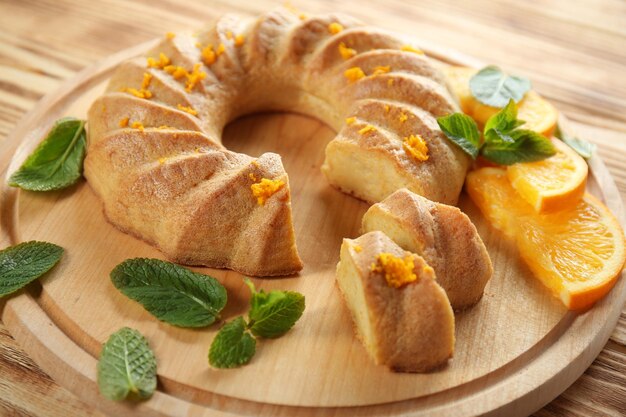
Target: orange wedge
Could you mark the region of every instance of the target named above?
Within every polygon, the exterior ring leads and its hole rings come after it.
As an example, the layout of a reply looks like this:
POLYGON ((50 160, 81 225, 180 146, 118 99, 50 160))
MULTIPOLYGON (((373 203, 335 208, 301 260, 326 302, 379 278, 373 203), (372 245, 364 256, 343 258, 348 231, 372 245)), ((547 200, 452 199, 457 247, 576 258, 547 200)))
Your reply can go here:
MULTIPOLYGON (((476 69, 467 67, 449 66, 444 71, 450 88, 459 100, 462 111, 472 117, 482 127, 491 116, 501 109, 482 104, 472 96, 469 86, 469 81, 477 71, 476 69)), ((521 128, 532 130, 540 133, 547 137, 551 137, 555 129, 558 117, 558 113, 555 107, 531 89, 518 104, 518 119, 526 122, 521 128)))
POLYGON ((609 292, 615 283, 626 261, 626 251, 623 231, 617 220, 603 204, 590 194, 586 194, 572 207, 549 213, 538 213, 518 195, 508 180, 506 170, 498 168, 482 168, 467 175, 466 188, 470 196, 493 226, 515 240, 521 256, 535 275, 570 310, 580 310, 588 308, 609 292))
POLYGON ((470 116, 477 101, 472 95, 469 85, 469 81, 474 74, 476 74, 477 70, 473 68, 460 66, 446 66, 444 69, 444 73, 449 87, 452 93, 457 97, 462 111, 470 116))
POLYGON ((588 167, 584 159, 560 140, 552 140, 556 150, 556 154, 544 160, 533 162, 512 164, 507 169, 507 176, 513 187, 520 195, 526 201, 538 212, 555 211, 575 206, 582 197, 585 191, 588 167))

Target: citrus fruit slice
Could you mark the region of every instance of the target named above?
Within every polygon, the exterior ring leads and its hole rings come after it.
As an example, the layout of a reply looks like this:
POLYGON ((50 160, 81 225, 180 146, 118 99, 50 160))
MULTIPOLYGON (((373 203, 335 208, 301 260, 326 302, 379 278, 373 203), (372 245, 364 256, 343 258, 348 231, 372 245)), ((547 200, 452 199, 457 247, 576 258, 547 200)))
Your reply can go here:
MULTIPOLYGON (((492 115, 496 113, 501 109, 483 104, 474 98, 469 87, 469 81, 477 71, 476 69, 467 67, 449 66, 444 71, 450 88, 459 100, 462 111, 470 116, 482 127, 492 115)), ((558 113, 555 107, 534 91, 530 90, 525 95, 523 99, 517 104, 518 110, 518 119, 526 122, 521 128, 532 130, 540 133, 547 137, 551 137, 555 129, 558 117, 558 113)))
POLYGON ((582 197, 585 191, 588 167, 584 159, 563 142, 559 140, 552 140, 556 150, 556 154, 546 159, 537 162, 519 163, 511 165, 507 168, 507 176, 513 187, 519 194, 527 202, 538 212, 553 211, 575 206, 582 197))
POLYGON ((570 310, 579 310, 588 308, 609 292, 615 283, 626 261, 626 251, 623 231, 617 220, 601 202, 590 194, 586 194, 572 207, 549 213, 538 213, 516 193, 508 180, 506 170, 498 168, 482 168, 467 175, 466 188, 470 196, 491 224, 516 242, 520 254, 536 277, 570 310))

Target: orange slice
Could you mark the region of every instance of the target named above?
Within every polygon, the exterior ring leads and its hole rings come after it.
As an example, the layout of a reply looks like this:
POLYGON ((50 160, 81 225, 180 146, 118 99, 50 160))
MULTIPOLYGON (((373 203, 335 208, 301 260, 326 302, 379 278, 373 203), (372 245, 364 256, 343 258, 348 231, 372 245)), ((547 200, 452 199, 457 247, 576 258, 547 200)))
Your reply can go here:
POLYGON ((470 116, 477 101, 472 95, 469 85, 469 81, 474 74, 476 74, 477 70, 473 68, 460 66, 446 66, 444 69, 444 73, 449 87, 452 93, 457 97, 462 111, 470 116))
MULTIPOLYGON (((501 109, 494 107, 488 106, 477 101, 472 95, 469 86, 469 81, 473 75, 478 71, 475 68, 451 66, 444 70, 450 88, 459 100, 462 111, 470 116, 482 127, 493 114, 497 113, 501 109)), ((551 137, 555 129, 558 117, 558 113, 555 107, 531 89, 517 105, 518 109, 518 119, 526 122, 521 128, 532 130, 540 133, 547 137, 551 137)))
POLYGON ((585 191, 588 167, 584 159, 560 140, 552 140, 556 150, 556 154, 544 160, 534 162, 513 164, 507 168, 507 176, 513 187, 525 201, 529 203, 537 212, 554 211, 574 206, 582 197, 585 191))
POLYGON ((591 306, 611 290, 626 260, 626 251, 623 231, 617 220, 603 204, 590 194, 585 194, 581 200, 572 207, 555 212, 539 214, 519 196, 508 181, 506 170, 498 168, 482 168, 467 175, 466 188, 470 196, 491 224, 515 240, 521 256, 538 279, 571 310, 580 310, 591 306))

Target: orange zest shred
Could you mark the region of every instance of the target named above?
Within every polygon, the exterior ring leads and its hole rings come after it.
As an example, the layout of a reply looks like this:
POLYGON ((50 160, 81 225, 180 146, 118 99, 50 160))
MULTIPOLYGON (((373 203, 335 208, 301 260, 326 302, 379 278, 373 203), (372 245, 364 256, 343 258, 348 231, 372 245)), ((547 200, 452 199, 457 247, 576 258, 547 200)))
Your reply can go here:
POLYGON ((392 86, 394 82, 394 79, 393 78, 389 78, 387 82, 388 86, 392 86))
POLYGON ((142 123, 140 122, 133 122, 131 126, 134 129, 136 129, 140 131, 144 131, 144 127, 142 123))
MULTIPOLYGON (((412 256, 408 255, 403 258, 398 257, 390 253, 380 253, 377 257, 377 262, 372 264, 371 271, 383 273, 388 286, 395 288, 400 288, 408 284, 417 280, 417 276, 414 272, 415 264, 412 256)), ((431 268, 426 266, 425 268, 431 268)))
POLYGON ((198 82, 206 78, 206 73, 200 70, 201 64, 199 63, 195 63, 192 72, 187 74, 187 80, 185 88, 186 92, 191 92, 198 82))
POLYGON ((150 91, 139 90, 134 88, 126 88, 122 90, 122 92, 126 92, 134 96, 139 98, 148 99, 152 97, 152 95, 150 91))
POLYGON ((124 117, 126 118, 121 119, 119 123, 119 127, 122 128, 128 127, 129 123, 129 117, 124 117))
POLYGON ((329 33, 334 35, 339 33, 344 29, 342 25, 336 22, 335 22, 328 24, 328 29, 329 33))
POLYGON ((235 46, 238 47, 242 46, 244 43, 245 39, 244 35, 240 34, 236 35, 234 43, 235 46))
POLYGON ((179 79, 186 76, 188 73, 186 69, 180 66, 171 65, 167 65, 162 69, 166 72, 172 75, 175 79, 179 79))
POLYGON ((378 66, 376 67, 375 67, 373 72, 372 75, 379 75, 387 73, 391 71, 391 70, 390 66, 378 66))
POLYGON ((230 40, 234 39, 233 38, 232 30, 231 32, 230 30, 226 32, 226 38, 230 40))
POLYGON ((251 189, 253 196, 257 198, 257 203, 262 206, 264 205, 268 198, 269 198, 285 186, 285 182, 281 180, 273 180, 265 178, 262 178, 260 182, 251 185, 251 189))
POLYGON ((402 51, 410 52, 423 55, 424 53, 421 49, 414 47, 410 45, 403 45, 401 48, 402 51))
POLYGON ((162 130, 169 129, 173 129, 173 128, 167 125, 160 125, 162 126, 158 126, 157 129, 162 130))
POLYGON ((188 113, 194 116, 198 116, 196 115, 198 114, 196 110, 189 106, 185 106, 181 104, 178 104, 177 107, 180 110, 188 113))
POLYGON ((168 158, 166 157, 162 157, 158 159, 159 164, 161 164, 161 165, 165 163, 166 162, 168 158))
POLYGON ((158 62, 155 58, 149 57, 147 59, 147 66, 150 68, 154 68, 163 69, 170 64, 170 60, 165 54, 161 52, 159 56, 158 62))
POLYGON ((424 161, 428 160, 428 149, 427 145, 425 141, 419 134, 412 135, 404 139, 403 147, 407 154, 408 154, 418 161, 424 161))
POLYGON ((339 47, 338 45, 338 50, 343 59, 347 60, 348 59, 356 55, 356 50, 347 46, 344 42, 340 42, 339 47))
POLYGON ((120 91, 126 92, 136 97, 145 99, 149 99, 152 97, 152 93, 148 89, 153 76, 147 72, 143 74, 143 78, 142 83, 140 89, 132 88, 125 88, 120 91))
POLYGON ((175 38, 176 34, 172 32, 167 32, 165 35, 166 38, 171 40, 175 38))
POLYGON ((399 121, 402 123, 406 122, 408 119, 408 117, 406 113, 402 112, 399 117, 399 121))
POLYGON ((346 123, 347 125, 351 125, 356 122, 357 118, 353 116, 354 117, 350 117, 346 118, 346 123))
POLYGON ((249 179, 253 181, 253 182, 257 182, 257 178, 254 173, 249 173, 248 175, 249 179))
POLYGON ((304 13, 300 13, 298 17, 301 20, 305 20, 307 19, 307 15, 304 13))
POLYGON ((355 82, 364 77, 365 77, 365 73, 363 71, 360 67, 353 67, 348 69, 344 72, 344 76, 350 81, 348 82, 355 82))
POLYGON ((360 253, 362 250, 362 246, 355 244, 353 247, 354 250, 358 253, 360 253))
MULTIPOLYGON (((217 56, 214 50, 213 51, 213 46, 214 45, 210 44, 201 49, 201 53, 202 59, 205 64, 205 65, 209 66, 216 62, 217 56)), ((196 45, 201 48, 201 46, 200 42, 196 45)))
POLYGON ((371 132, 375 132, 377 130, 375 126, 371 125, 368 124, 368 125, 362 128, 357 132, 362 135, 363 135, 367 134, 371 132))
POLYGON ((385 105, 384 108, 385 108, 385 112, 388 113, 389 113, 390 109, 390 106, 389 105, 385 105))
POLYGON ((202 80, 206 77, 206 73, 201 70, 201 63, 196 63, 193 68, 191 72, 187 71, 184 67, 172 65, 169 65, 163 68, 165 72, 171 74, 174 79, 186 78, 185 86, 185 90, 190 93, 196 85, 202 80))
POLYGON ((142 89, 144 90, 148 88, 150 84, 153 77, 151 73, 146 72, 143 74, 143 78, 141 88, 142 89))
POLYGON ((224 53, 226 49, 224 44, 222 43, 220 43, 217 48, 215 54, 216 52, 216 56, 218 57, 224 53))

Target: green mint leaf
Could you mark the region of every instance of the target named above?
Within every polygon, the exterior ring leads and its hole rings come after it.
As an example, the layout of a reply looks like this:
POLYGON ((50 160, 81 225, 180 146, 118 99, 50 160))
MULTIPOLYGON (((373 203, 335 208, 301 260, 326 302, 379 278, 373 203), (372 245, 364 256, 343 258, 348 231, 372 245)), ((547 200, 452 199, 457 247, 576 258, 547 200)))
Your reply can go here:
POLYGON ((555 136, 561 140, 581 156, 586 159, 591 158, 596 149, 596 145, 594 144, 574 136, 569 135, 561 129, 560 125, 557 125, 555 136))
POLYGON ((104 345, 97 366, 97 379, 100 392, 103 396, 111 400, 119 401, 129 397, 135 399, 145 399, 150 397, 156 388, 157 381, 156 376, 156 359, 145 338, 136 330, 125 327, 110 336, 108 340, 104 345))
POLYGON ((500 140, 506 142, 513 143, 514 139, 507 134, 522 124, 523 122, 517 120, 517 107, 514 101, 511 99, 505 107, 488 119, 484 127, 484 136, 486 142, 496 141, 500 140))
POLYGON ((214 339, 211 345, 208 356, 210 365, 217 368, 234 368, 245 364, 249 362, 255 353, 256 345, 256 341, 247 330, 247 326, 243 317, 239 317, 223 326, 214 339))
POLYGON ((263 290, 257 292, 250 280, 245 281, 252 291, 251 306, 249 313, 249 322, 248 327, 255 336, 266 338, 276 338, 281 336, 291 329, 296 322, 302 315, 305 308, 305 297, 301 294, 297 292, 273 290, 266 294, 263 290))
POLYGON ((437 118, 437 121, 442 131, 451 141, 457 145, 474 159, 478 156, 480 145, 480 133, 474 120, 470 117, 462 113, 455 113, 453 114, 437 118))
POLYGON ((9 185, 32 191, 47 191, 65 188, 75 183, 81 176, 86 144, 85 121, 72 118, 64 118, 56 121, 44 140, 26 160, 18 170, 10 176, 9 185))
POLYGON ((179 327, 203 327, 212 324, 219 316, 227 301, 227 292, 223 285, 213 277, 193 272, 187 269, 172 263, 156 259, 137 258, 127 260, 115 267, 110 275, 112 281, 116 288, 130 298, 142 304, 144 308, 160 320, 179 327))
POLYGON ((13 293, 41 276, 53 267, 60 259, 64 250, 59 246, 46 242, 30 241, 6 248, 0 252, 0 297, 13 293))
POLYGON ((494 107, 502 108, 512 99, 516 102, 520 101, 531 87, 531 83, 527 78, 515 76, 509 76, 496 66, 491 65, 483 68, 469 80, 469 84, 472 95, 481 103, 494 107))
POLYGON ((544 159, 555 154, 555 150, 551 141, 539 133, 530 130, 518 129, 510 132, 510 136, 514 139, 513 143, 503 141, 486 143, 481 150, 481 155, 491 161, 501 165, 509 165, 520 162, 531 162, 544 159))

